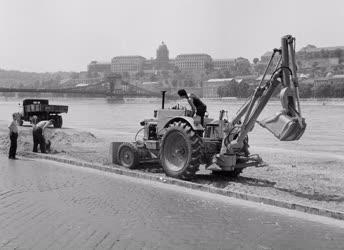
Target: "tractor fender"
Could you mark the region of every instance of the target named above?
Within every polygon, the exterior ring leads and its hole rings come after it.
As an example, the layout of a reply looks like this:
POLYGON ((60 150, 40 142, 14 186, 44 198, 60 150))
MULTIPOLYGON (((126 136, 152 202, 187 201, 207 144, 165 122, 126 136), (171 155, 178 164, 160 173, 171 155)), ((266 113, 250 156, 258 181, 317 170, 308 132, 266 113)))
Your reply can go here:
POLYGON ((179 122, 179 121, 183 122, 187 124, 195 131, 202 131, 205 129, 199 124, 195 124, 194 119, 191 117, 182 116, 178 116, 173 118, 169 120, 168 120, 163 124, 162 128, 166 128, 171 124, 175 122, 179 122))

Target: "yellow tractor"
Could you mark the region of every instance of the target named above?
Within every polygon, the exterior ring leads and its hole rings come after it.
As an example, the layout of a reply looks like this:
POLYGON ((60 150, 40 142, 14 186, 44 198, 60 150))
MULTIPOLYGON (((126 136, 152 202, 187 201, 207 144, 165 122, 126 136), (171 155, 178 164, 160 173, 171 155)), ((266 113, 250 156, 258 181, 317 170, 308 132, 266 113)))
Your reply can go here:
POLYGON ((159 161, 167 176, 183 179, 191 179, 198 170, 200 165, 204 164, 206 168, 216 165, 220 173, 235 177, 239 175, 245 167, 259 165, 260 158, 250 154, 248 150, 248 133, 253 129, 256 122, 271 132, 281 141, 290 141, 299 140, 306 128, 305 120, 301 115, 296 62, 295 57, 295 38, 288 35, 281 38, 281 49, 274 49, 270 60, 260 83, 253 94, 237 113, 233 120, 224 120, 224 111, 220 110, 218 120, 205 118, 203 127, 198 119, 190 116, 190 111, 180 106, 165 109, 165 92, 163 92, 161 109, 154 111, 154 118, 141 121, 144 133, 143 140, 130 143, 124 142, 115 142, 111 144, 111 151, 112 162, 128 168, 135 168, 142 162, 159 161), (258 122, 257 119, 278 86, 282 87, 280 95, 282 106, 281 112, 271 117, 258 122), (265 80, 266 74, 273 64, 275 56, 279 56, 270 79, 265 80))

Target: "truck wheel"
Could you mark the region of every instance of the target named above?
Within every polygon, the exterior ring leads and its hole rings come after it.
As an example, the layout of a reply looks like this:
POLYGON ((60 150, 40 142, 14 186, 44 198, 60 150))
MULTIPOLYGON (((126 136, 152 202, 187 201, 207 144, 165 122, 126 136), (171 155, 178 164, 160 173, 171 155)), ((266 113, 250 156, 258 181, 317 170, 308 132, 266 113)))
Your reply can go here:
POLYGON ((60 116, 56 116, 54 119, 53 126, 54 124, 54 128, 61 128, 63 123, 62 117, 60 116))
POLYGON ((179 122, 174 122, 166 131, 162 139, 160 150, 160 160, 166 175, 176 178, 185 179, 189 179, 195 175, 196 171, 198 171, 201 160, 201 140, 199 136, 185 123, 179 122))
POLYGON ((58 116, 59 120, 59 128, 62 128, 63 122, 62 116, 58 116))
POLYGON ((139 156, 138 151, 136 146, 130 143, 126 143, 126 142, 120 145, 118 149, 117 159, 120 164, 121 165, 127 168, 132 169, 136 168, 139 164, 139 156))

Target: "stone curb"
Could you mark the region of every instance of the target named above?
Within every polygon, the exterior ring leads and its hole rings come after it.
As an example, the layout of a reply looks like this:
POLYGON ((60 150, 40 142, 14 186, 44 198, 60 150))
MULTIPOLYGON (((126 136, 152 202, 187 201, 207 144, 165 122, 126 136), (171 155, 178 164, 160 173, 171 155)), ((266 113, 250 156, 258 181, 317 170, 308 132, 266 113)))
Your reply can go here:
POLYGON ((298 211, 316 215, 328 217, 340 220, 344 220, 344 212, 330 210, 321 208, 313 207, 308 206, 300 204, 277 200, 270 198, 257 196, 249 194, 232 191, 208 186, 201 184, 185 181, 164 176, 164 177, 153 175, 155 174, 150 174, 131 170, 118 168, 114 167, 115 168, 108 167, 101 164, 87 162, 64 158, 51 155, 33 153, 29 152, 22 153, 23 157, 44 159, 72 165, 90 168, 122 175, 133 177, 165 183, 202 191, 221 195, 235 198, 270 205, 278 207, 285 208, 298 211))

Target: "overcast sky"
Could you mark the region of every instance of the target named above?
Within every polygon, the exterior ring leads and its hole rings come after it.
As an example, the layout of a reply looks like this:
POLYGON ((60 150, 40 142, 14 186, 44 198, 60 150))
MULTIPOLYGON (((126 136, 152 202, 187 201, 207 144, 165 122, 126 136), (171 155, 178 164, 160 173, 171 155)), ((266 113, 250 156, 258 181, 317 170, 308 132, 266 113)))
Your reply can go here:
POLYGON ((344 33, 342 27, 344 23, 344 0, 338 0, 229 0, 70 0, 0 0, 0 68, 39 72, 52 71, 83 71, 91 60, 110 61, 112 57, 120 55, 141 55, 147 58, 155 57, 156 49, 163 40, 170 50, 170 58, 182 53, 207 53, 214 58, 233 58, 241 56, 251 59, 260 56, 265 52, 279 46, 281 35, 292 34, 297 38, 297 49, 309 44, 319 46, 329 46, 344 45, 344 33))

